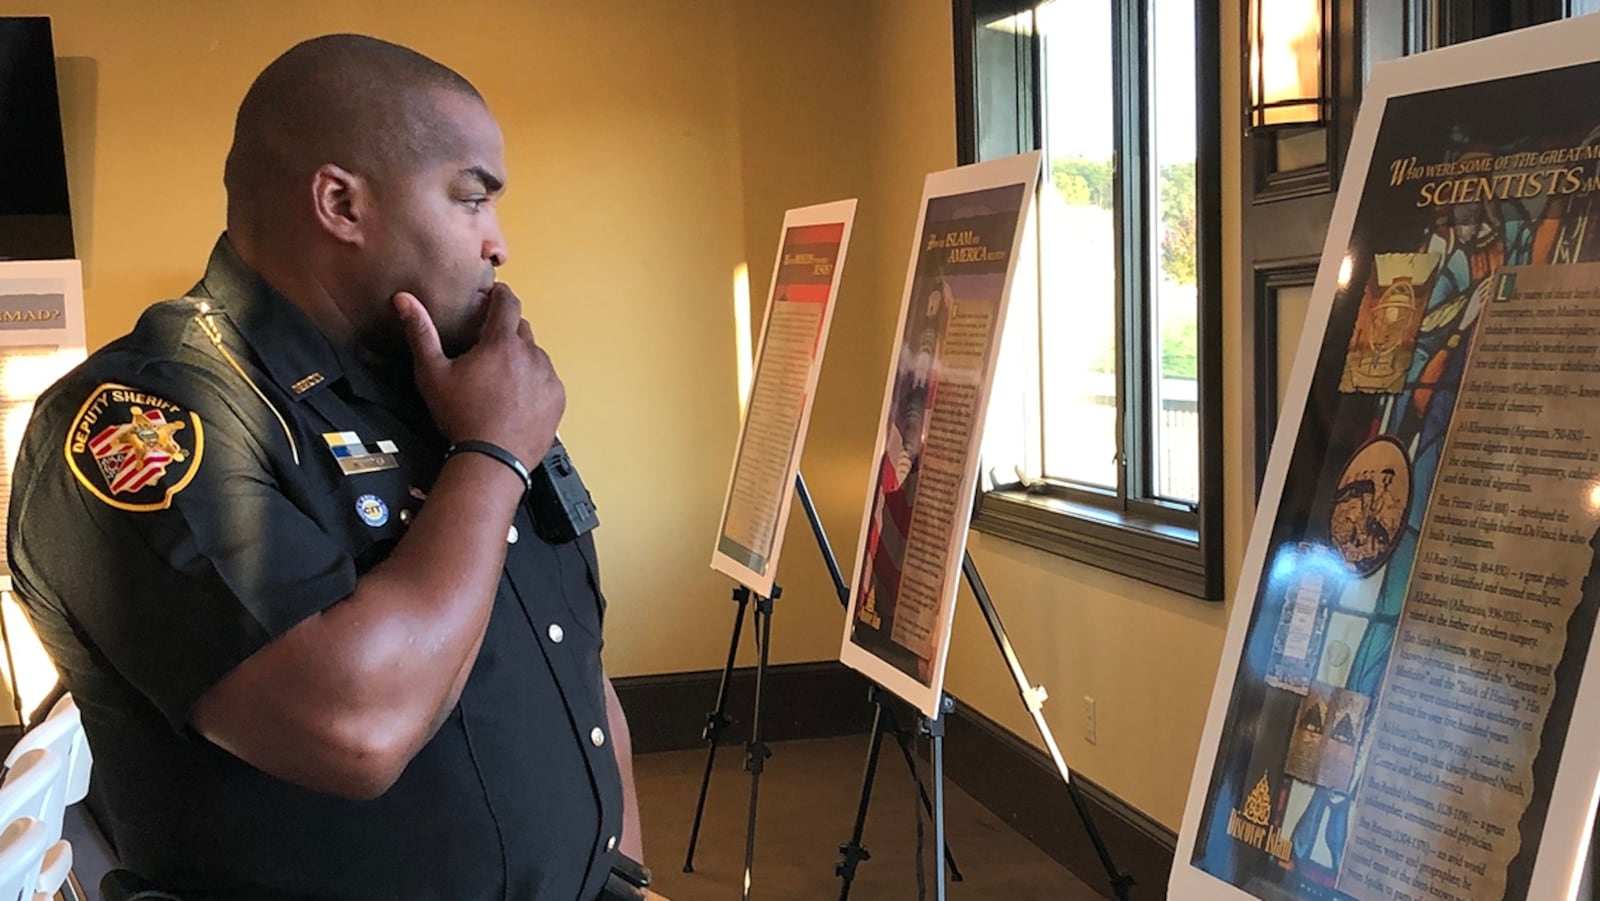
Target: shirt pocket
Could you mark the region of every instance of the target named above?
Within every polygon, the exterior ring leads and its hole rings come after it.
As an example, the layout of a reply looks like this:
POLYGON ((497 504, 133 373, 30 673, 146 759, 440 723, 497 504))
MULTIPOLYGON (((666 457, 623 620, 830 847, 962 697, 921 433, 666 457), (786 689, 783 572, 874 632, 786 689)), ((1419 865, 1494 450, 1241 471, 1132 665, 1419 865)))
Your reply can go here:
POLYGON ((403 468, 344 475, 333 488, 327 491, 321 503, 323 519, 335 539, 341 541, 355 563, 358 575, 365 573, 388 556, 403 536, 406 527, 421 501, 412 496, 410 482, 403 468))

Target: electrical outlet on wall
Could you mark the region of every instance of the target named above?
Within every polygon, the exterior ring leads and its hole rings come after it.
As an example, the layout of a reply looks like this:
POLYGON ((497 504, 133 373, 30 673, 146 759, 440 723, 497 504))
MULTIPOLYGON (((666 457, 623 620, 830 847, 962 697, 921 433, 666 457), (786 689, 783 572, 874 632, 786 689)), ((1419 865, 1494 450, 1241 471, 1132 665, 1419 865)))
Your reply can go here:
POLYGON ((1083 732, 1084 740, 1091 744, 1097 744, 1097 724, 1096 703, 1094 698, 1086 695, 1083 699, 1083 732))

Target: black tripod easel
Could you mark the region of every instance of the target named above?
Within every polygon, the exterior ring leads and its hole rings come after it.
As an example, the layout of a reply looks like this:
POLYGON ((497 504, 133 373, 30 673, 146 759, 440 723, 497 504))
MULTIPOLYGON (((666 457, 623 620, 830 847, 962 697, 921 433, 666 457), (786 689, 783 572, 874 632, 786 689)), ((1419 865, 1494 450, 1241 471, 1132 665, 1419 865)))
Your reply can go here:
MULTIPOLYGON (((1050 758, 1067 787, 1067 792, 1100 861, 1115 897, 1128 901, 1128 890, 1133 884, 1133 875, 1118 868, 1075 783, 1043 713, 1046 695, 1042 685, 1030 685, 1003 624, 971 554, 962 552, 962 573, 976 598, 1013 679, 1017 690, 1050 754, 1050 758)), ((874 720, 872 747, 867 755, 867 767, 861 782, 861 802, 856 813, 856 826, 849 842, 837 848, 846 856, 834 870, 845 881, 838 894, 838 901, 850 899, 850 884, 856 874, 856 864, 870 856, 861 846, 861 833, 867 818, 867 808, 883 738, 878 720, 874 720)), ((930 740, 933 763, 933 807, 934 843, 949 852, 944 842, 944 726, 946 715, 955 710, 954 698, 943 694, 939 700, 939 716, 920 720, 920 729, 930 740)), ((939 869, 934 885, 934 898, 944 901, 944 869, 939 869)), ((922 894, 922 863, 917 862, 918 899, 922 894)), ((906 743, 901 743, 913 772, 916 768, 906 743)), ((956 871, 954 861, 949 862, 953 880, 960 883, 960 872, 956 871)), ((893 714, 892 710, 880 704, 878 714, 893 714)), ((874 687, 878 694, 883 689, 874 687)))
MULTIPOLYGON (((936 722, 937 738, 941 740, 935 768, 935 798, 930 797, 917 769, 910 731, 903 726, 893 705, 900 703, 874 683, 869 689, 868 698, 874 706, 872 733, 851 839, 838 847, 842 857, 834 872, 844 880, 839 901, 847 900, 858 864, 871 858, 870 852, 861 844, 883 740, 886 733, 893 734, 915 784, 922 807, 936 821, 937 845, 942 850, 952 881, 963 881, 961 871, 943 836, 942 773, 942 720, 936 722)), ((808 518, 841 605, 848 609, 849 589, 803 479, 797 474, 796 491, 808 518)), ((924 723, 925 730, 932 736, 936 733, 924 723)))
MULTIPOLYGON (((989 628, 1055 765, 1067 787, 1075 809, 1086 830, 1117 899, 1127 901, 1134 878, 1117 867, 1082 798, 1041 710, 1047 696, 1043 687, 1030 685, 992 600, 969 553, 964 553, 962 571, 982 610, 989 628)), ((893 708, 885 706, 880 686, 873 689, 878 708, 851 840, 839 847, 843 857, 835 872, 843 879, 839 901, 848 899, 858 863, 871 857, 860 844, 882 742, 884 717, 894 717, 893 708)), ((946 715, 954 711, 953 699, 947 694, 941 696, 939 715, 931 719, 920 719, 919 730, 930 737, 935 782, 933 808, 936 846, 943 848, 955 882, 961 879, 944 839, 943 764, 943 741, 946 715)), ((908 738, 897 727, 893 727, 914 774, 916 768, 908 738)), ((940 869, 936 880, 936 899, 945 901, 944 870, 940 869)), ((919 898, 922 876, 919 862, 919 898)), ((928 798, 923 790, 924 805, 928 798)))
POLYGON ((970 554, 964 551, 962 571, 984 615, 998 648, 1005 659, 1024 704, 1028 709, 1051 758, 1067 789, 1076 811, 1089 837, 1116 897, 1122 901, 1128 901, 1128 890, 1135 883, 1132 875, 1118 868, 1099 832, 1042 713, 1042 708, 1047 696, 1043 686, 1034 686, 1029 683, 996 609, 970 554))
MULTIPOLYGON (((755 598, 758 654, 750 741, 746 745, 746 769, 751 775, 751 789, 747 820, 746 847, 742 898, 748 901, 752 881, 760 776, 771 750, 760 738, 761 715, 771 630, 772 602, 781 597, 782 588, 775 584, 770 597, 762 597, 743 584, 733 590, 732 598, 737 604, 727 657, 720 677, 715 708, 707 713, 702 737, 708 744, 708 753, 682 872, 693 873, 693 863, 715 760, 723 730, 734 723, 727 713, 728 695, 745 617, 751 598, 755 598)), ((895 734, 917 786, 923 807, 942 824, 942 801, 931 800, 918 775, 909 737, 875 687, 870 697, 876 708, 874 719, 874 744, 868 772, 876 770, 877 749, 884 731, 881 725, 887 720, 895 734)), ((802 475, 796 474, 795 487, 842 605, 848 604, 848 589, 802 475)), ((852 875, 855 861, 870 857, 860 845, 860 826, 850 846, 855 848, 851 866, 852 875)), ((940 844, 956 881, 962 879, 954 859, 941 838, 940 844)), ((858 824, 865 824, 866 788, 858 815, 858 824)))
MULTIPOLYGON (((834 873, 842 879, 840 901, 848 899, 857 868, 861 862, 871 858, 870 852, 861 844, 884 736, 893 734, 917 786, 920 806, 940 827, 936 843, 941 849, 952 881, 961 882, 963 876, 942 834, 943 812, 942 789, 942 742, 935 750, 934 797, 930 797, 917 769, 912 734, 901 722, 895 708, 899 701, 875 684, 869 689, 869 696, 875 706, 873 727, 851 837, 839 846, 841 857, 834 873)), ((942 741, 943 732, 942 717, 931 721, 919 717, 917 731, 942 741)), ((946 711, 953 708, 951 699, 946 696, 942 702, 946 711)))
POLYGON ((726 714, 727 699, 743 624, 751 598, 755 599, 754 623, 758 651, 750 738, 746 745, 745 769, 751 776, 746 835, 743 898, 749 899, 752 880, 760 781, 766 759, 771 756, 771 750, 761 739, 761 720, 765 678, 768 665, 773 604, 782 594, 782 587, 774 583, 771 595, 763 596, 742 585, 735 589, 732 596, 737 606, 726 662, 720 679, 715 709, 708 712, 702 737, 710 744, 683 869, 685 873, 693 872, 693 862, 715 759, 720 744, 722 730, 734 722, 726 714))

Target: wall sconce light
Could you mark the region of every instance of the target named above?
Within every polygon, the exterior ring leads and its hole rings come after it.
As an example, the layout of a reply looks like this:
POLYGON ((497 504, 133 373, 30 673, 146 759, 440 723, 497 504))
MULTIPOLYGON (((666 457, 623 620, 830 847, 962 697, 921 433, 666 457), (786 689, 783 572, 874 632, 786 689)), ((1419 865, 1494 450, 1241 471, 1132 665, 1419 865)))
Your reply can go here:
POLYGON ((1248 0, 1249 127, 1251 131, 1270 128, 1320 126, 1327 122, 1326 25, 1324 0, 1248 0))

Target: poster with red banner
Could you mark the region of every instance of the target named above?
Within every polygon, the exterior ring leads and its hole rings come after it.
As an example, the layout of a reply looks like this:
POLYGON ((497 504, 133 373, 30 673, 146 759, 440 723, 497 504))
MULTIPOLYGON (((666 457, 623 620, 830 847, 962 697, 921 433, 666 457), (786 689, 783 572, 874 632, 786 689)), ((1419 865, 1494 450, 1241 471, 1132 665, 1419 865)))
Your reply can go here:
POLYGON ((747 404, 710 566, 764 596, 771 595, 813 399, 857 201, 845 200, 786 212, 747 404))
POLYGON ((893 365, 888 376, 854 565, 855 576, 840 659, 933 717, 937 713, 968 525, 975 494, 979 444, 1017 255, 1039 175, 1040 155, 1035 152, 928 175, 903 295, 893 365))

